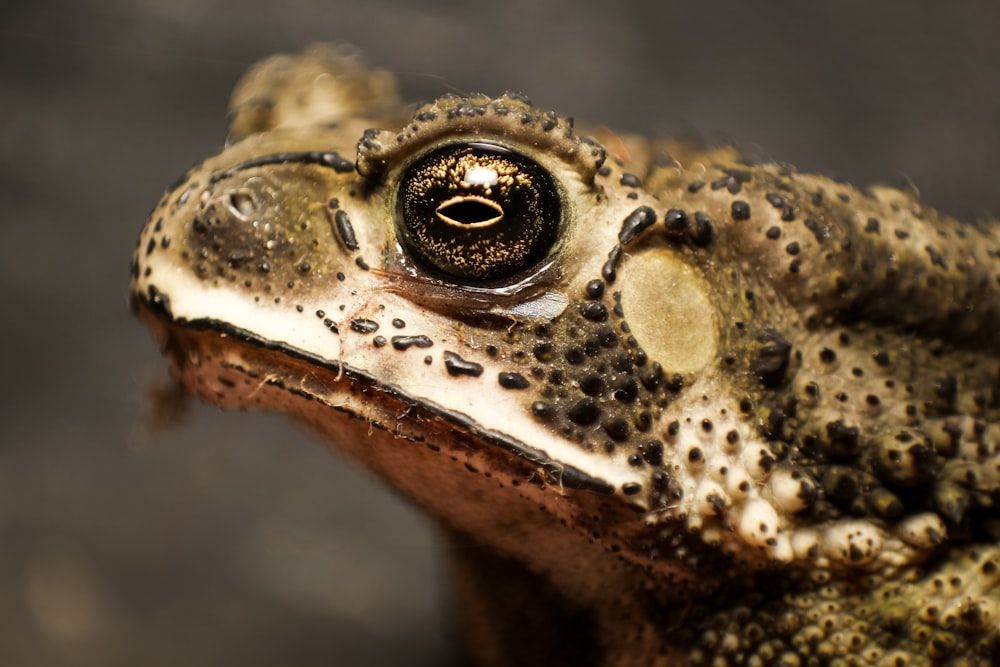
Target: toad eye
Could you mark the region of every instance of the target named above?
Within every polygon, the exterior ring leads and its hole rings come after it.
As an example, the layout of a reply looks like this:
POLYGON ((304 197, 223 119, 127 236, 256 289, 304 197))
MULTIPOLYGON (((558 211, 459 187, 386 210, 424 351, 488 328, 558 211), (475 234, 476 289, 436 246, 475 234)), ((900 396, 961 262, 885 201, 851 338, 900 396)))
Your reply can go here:
POLYGON ((397 195, 397 229, 403 246, 421 264, 442 274, 467 282, 501 281, 523 273, 546 258, 558 239, 562 224, 561 198, 552 176, 537 162, 504 147, 484 142, 445 146, 427 154, 410 166, 403 176, 397 195))

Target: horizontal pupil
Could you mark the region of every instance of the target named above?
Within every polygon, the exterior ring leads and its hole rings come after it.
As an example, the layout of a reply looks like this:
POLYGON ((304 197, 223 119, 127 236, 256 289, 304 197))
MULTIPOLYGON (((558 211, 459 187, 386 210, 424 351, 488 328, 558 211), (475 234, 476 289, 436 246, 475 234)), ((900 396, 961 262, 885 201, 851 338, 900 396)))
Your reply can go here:
POLYGON ((439 207, 435 213, 445 222, 453 224, 469 225, 496 222, 503 218, 503 209, 497 204, 478 199, 462 199, 457 201, 453 200, 439 207))

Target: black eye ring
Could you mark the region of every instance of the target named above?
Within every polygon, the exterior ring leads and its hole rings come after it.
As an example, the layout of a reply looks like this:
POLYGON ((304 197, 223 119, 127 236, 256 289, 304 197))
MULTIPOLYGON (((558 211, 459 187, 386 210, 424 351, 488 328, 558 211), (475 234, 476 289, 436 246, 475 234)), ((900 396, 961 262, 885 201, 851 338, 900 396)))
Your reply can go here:
POLYGON ((403 247, 421 265, 445 276, 472 283, 504 281, 523 274, 547 258, 559 237, 563 227, 562 197, 553 177, 537 162, 503 146, 482 142, 445 145, 428 153, 409 166, 401 179, 397 193, 396 225, 403 247))

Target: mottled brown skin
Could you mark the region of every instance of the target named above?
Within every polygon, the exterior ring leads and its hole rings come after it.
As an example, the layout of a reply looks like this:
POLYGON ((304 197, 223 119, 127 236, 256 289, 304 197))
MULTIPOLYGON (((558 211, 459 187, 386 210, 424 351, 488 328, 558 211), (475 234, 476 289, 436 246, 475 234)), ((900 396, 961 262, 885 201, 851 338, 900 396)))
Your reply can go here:
POLYGON ((913 193, 880 186, 862 190, 774 163, 749 163, 731 148, 705 149, 601 133, 600 143, 518 97, 444 98, 411 114, 399 111, 390 78, 332 50, 315 49, 301 56, 272 58, 251 70, 234 92, 228 148, 192 170, 160 201, 140 239, 133 267, 133 302, 189 391, 218 406, 284 411, 317 429, 339 450, 424 507, 454 543, 456 586, 470 654, 483 665, 990 665, 1000 656, 1000 541, 996 505, 1000 498, 1000 238, 994 226, 961 224, 922 205, 913 193), (490 203, 479 180, 504 177, 546 190, 535 204, 490 203), (428 220, 457 235, 424 249, 407 216, 426 199, 428 220), (493 256, 478 229, 541 235, 541 253, 508 242, 493 256), (417 196, 406 190, 409 173, 420 173, 417 196), (508 166, 506 150, 526 158, 508 166))

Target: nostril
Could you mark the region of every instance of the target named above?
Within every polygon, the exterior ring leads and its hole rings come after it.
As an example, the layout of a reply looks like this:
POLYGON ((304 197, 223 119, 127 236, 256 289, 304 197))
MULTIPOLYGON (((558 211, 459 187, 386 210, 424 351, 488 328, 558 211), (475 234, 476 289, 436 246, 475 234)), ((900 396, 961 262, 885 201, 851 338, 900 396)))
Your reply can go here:
POLYGON ((251 216, 255 212, 256 206, 252 198, 248 192, 244 190, 232 192, 229 196, 229 205, 235 214, 244 218, 251 216))

